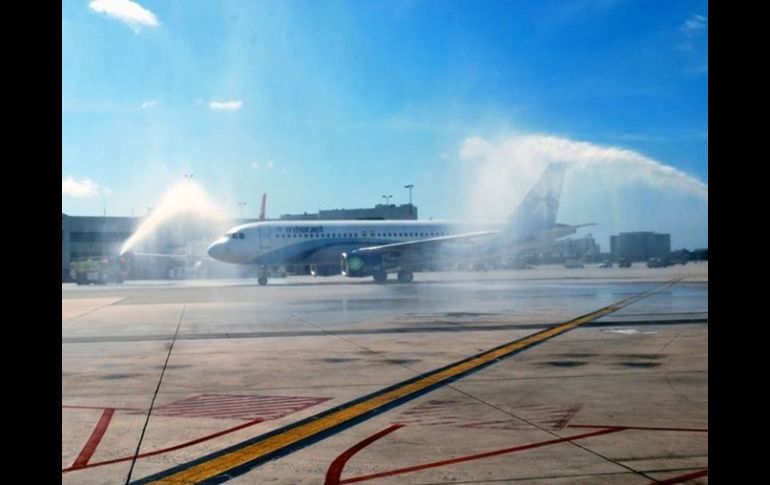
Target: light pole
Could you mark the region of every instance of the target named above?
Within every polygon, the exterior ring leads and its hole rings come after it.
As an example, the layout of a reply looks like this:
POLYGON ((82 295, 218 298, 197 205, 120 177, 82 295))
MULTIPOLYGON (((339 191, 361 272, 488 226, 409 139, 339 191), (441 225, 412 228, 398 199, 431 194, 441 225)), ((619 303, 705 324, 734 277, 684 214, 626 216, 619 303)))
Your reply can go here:
POLYGON ((386 206, 390 205, 389 204, 389 199, 393 197, 392 195, 382 195, 383 199, 384 197, 386 201, 386 206))
POLYGON ((403 187, 409 190, 409 211, 411 215, 412 213, 412 190, 414 186, 413 184, 408 184, 410 185, 406 185, 403 187))
POLYGON ((242 208, 248 203, 244 201, 239 201, 238 204, 240 206, 241 218, 242 220, 244 217, 244 212, 243 214, 244 209, 242 208))

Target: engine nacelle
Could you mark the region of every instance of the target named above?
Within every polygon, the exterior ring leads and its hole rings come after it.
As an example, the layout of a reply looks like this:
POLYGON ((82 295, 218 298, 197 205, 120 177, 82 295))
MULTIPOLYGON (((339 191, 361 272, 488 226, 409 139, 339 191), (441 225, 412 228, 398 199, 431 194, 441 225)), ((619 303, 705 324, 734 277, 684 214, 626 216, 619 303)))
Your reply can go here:
POLYGON ((373 275, 376 270, 383 269, 383 260, 382 255, 364 252, 352 251, 350 254, 346 253, 342 253, 340 266, 342 275, 350 277, 364 277, 373 275))
POLYGON ((309 268, 311 275, 315 277, 325 277, 332 276, 340 274, 341 270, 339 266, 333 264, 329 265, 320 265, 312 264, 309 268))

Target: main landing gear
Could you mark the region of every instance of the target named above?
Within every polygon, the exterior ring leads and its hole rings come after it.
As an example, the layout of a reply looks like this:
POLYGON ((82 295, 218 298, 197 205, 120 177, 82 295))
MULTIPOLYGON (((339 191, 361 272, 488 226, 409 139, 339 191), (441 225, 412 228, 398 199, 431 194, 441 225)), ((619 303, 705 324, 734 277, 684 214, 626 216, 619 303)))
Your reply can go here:
POLYGON ((386 282, 387 278, 387 272, 383 270, 375 270, 373 274, 374 281, 381 284, 386 282))
POLYGON ((403 270, 398 272, 397 277, 398 281, 401 283, 409 283, 413 281, 413 273, 410 271, 408 271, 403 270))

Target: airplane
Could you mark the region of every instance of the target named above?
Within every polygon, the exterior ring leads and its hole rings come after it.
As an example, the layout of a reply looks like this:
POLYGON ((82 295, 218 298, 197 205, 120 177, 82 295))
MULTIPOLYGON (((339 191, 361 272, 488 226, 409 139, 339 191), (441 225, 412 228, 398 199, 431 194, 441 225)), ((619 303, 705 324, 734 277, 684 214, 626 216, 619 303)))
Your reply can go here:
POLYGON ((566 165, 560 163, 550 164, 506 222, 485 224, 441 221, 405 221, 401 220, 331 221, 316 220, 298 221, 264 221, 236 226, 209 246, 208 253, 215 260, 236 264, 257 265, 258 283, 266 286, 271 268, 286 265, 306 265, 314 277, 341 275, 353 278, 372 277, 378 283, 386 283, 389 273, 396 273, 398 282, 407 283, 413 280, 413 273, 428 263, 445 262, 477 262, 516 254, 523 250, 543 246, 592 224, 571 225, 555 223, 566 165))

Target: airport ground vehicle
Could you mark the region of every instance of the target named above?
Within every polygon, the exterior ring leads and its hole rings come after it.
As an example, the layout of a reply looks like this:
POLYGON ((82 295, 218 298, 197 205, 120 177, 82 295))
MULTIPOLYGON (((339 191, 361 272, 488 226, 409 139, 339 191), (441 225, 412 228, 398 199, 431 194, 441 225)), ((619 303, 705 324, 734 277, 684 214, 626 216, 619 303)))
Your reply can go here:
POLYGON ((607 260, 604 260, 599 266, 599 268, 611 268, 613 267, 613 263, 611 261, 607 260))
POLYGON ((116 258, 86 258, 70 262, 70 277, 79 285, 86 285, 90 283, 99 284, 104 284, 108 282, 123 283, 127 275, 127 263, 126 259, 122 257, 116 258))
POLYGON ((618 267, 621 268, 626 268, 631 267, 631 262, 628 260, 624 258, 620 258, 618 262, 618 267))
POLYGON ((663 259, 655 257, 649 259, 647 262, 647 267, 650 268, 659 268, 666 267, 670 265, 668 261, 664 259, 663 259))

